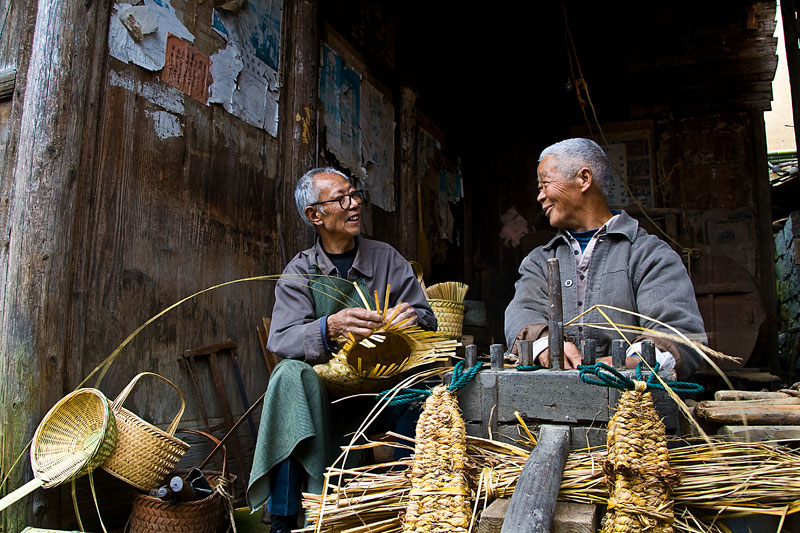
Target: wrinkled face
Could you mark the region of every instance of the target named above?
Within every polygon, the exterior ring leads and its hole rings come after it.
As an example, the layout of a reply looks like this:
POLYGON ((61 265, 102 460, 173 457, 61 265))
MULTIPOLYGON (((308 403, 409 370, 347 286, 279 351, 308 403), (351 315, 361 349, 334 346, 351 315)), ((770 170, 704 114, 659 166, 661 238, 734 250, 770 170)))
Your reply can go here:
POLYGON ((556 164, 556 156, 551 154, 544 157, 540 162, 537 169, 538 181, 538 193, 537 200, 542 206, 551 226, 556 228, 571 229, 575 223, 574 219, 581 199, 581 189, 579 185, 579 181, 576 176, 561 176, 556 164))
MULTIPOLYGON (((356 190, 345 178, 336 174, 323 173, 314 176, 314 183, 319 192, 317 202, 328 202, 314 207, 318 214, 318 222, 313 223, 322 226, 319 231, 324 231, 334 236, 343 237, 347 236, 354 237, 360 233, 360 219, 362 202, 357 196, 352 198, 347 209, 343 209, 338 201, 333 201, 356 190)), ((344 205, 348 205, 348 198, 343 198, 344 205)))

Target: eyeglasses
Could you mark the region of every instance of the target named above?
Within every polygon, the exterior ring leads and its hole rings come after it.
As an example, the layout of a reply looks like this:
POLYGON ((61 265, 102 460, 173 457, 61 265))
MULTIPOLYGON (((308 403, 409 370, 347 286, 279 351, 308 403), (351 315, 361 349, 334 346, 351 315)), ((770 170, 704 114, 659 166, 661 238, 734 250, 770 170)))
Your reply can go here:
POLYGON ((363 190, 356 190, 350 193, 345 194, 330 200, 316 202, 308 205, 312 206, 335 202, 338 202, 342 210, 346 210, 351 208, 353 199, 357 199, 363 205, 365 197, 363 190))

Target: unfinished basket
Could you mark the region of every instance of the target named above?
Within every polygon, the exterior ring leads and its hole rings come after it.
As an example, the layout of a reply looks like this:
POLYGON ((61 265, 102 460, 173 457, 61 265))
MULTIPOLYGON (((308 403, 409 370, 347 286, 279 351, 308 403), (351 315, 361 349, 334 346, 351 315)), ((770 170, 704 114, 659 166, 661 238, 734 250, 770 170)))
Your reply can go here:
MULTIPOLYGON (((375 290, 375 311, 385 316, 388 324, 374 331, 369 337, 357 341, 351 336, 344 339, 344 343, 331 360, 324 364, 314 365, 315 369, 331 395, 337 398, 358 393, 376 393, 390 388, 402 379, 405 372, 429 363, 446 360, 455 353, 457 343, 437 332, 425 331, 417 325, 410 324, 408 320, 398 324, 392 324, 393 316, 389 316, 388 295, 391 287, 387 286, 383 307, 375 290)), ((364 295, 360 295, 365 308, 372 308, 364 295)))
POLYGON ((428 301, 437 319, 438 325, 437 332, 449 338, 459 340, 461 339, 465 306, 461 303, 455 301, 440 299, 429 299, 428 301))
MULTIPOLYGON (((127 531, 131 533, 181 532, 204 533, 220 533, 229 530, 234 495, 233 491, 235 476, 227 473, 226 449, 223 445, 222 471, 203 471, 204 475, 215 490, 213 494, 201 500, 171 503, 146 495, 139 495, 135 497, 127 531)), ((219 439, 208 433, 197 430, 185 429, 180 432, 196 434, 210 439, 215 445, 220 443, 219 439)), ((176 470, 171 474, 184 476, 188 470, 176 470)))
POLYGON ((118 430, 118 440, 116 448, 110 458, 103 464, 103 468, 111 474, 141 490, 148 491, 163 484, 165 478, 188 449, 189 445, 174 436, 185 407, 185 401, 181 392, 172 382, 155 373, 145 372, 134 377, 113 402, 112 407, 118 430), (181 408, 165 432, 121 406, 139 379, 144 376, 153 376, 167 383, 178 392, 181 402, 181 408))

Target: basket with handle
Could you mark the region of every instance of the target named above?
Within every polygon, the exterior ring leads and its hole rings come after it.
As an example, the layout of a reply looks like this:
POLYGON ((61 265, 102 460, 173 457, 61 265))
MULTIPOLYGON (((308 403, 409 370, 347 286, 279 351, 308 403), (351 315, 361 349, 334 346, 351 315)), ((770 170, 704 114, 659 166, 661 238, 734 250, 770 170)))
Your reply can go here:
MULTIPOLYGON (((168 531, 172 533, 220 533, 228 530, 231 522, 230 518, 232 511, 234 476, 227 473, 226 460, 226 450, 223 445, 222 471, 203 470, 203 474, 215 490, 212 494, 200 500, 171 503, 148 495, 140 494, 135 497, 131 514, 126 531, 130 533, 158 533, 168 531)), ((221 441, 210 434, 199 430, 185 429, 179 432, 196 434, 206 437, 216 444, 221 441)), ((189 470, 176 470, 172 473, 178 475, 186 474, 189 470)))
POLYGON ((143 372, 134 377, 111 404, 118 430, 117 446, 109 459, 103 464, 103 468, 114 476, 143 491, 148 491, 159 486, 189 448, 188 444, 173 436, 185 409, 185 401, 180 389, 167 379, 155 373, 143 372), (123 407, 124 402, 138 381, 145 376, 152 376, 166 383, 176 390, 181 400, 181 407, 165 432, 123 407))
POLYGON ((0 511, 39 487, 49 488, 54 487, 90 472, 101 465, 111 454, 117 440, 117 429, 108 399, 98 389, 84 388, 74 391, 63 398, 52 407, 41 421, 34 435, 30 452, 31 465, 35 478, 0 500, 0 511))

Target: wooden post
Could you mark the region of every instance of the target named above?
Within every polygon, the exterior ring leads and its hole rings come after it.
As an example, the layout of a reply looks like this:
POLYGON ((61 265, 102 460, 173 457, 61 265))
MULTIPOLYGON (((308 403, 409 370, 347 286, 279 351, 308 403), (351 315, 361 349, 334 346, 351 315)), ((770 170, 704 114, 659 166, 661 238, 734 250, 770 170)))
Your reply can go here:
POLYGON ((563 312, 561 282, 558 258, 549 258, 547 262, 548 296, 548 309, 549 323, 548 327, 549 343, 549 352, 551 367, 555 370, 563 370, 566 368, 564 358, 563 321, 563 312))
POLYGON ((569 450, 570 442, 570 431, 568 426, 542 425, 538 443, 526 462, 511 499, 502 529, 502 533, 550 533, 553 521, 563 470, 569 450))
POLYGON ((621 339, 614 339, 611 346, 612 366, 617 369, 622 369, 626 368, 626 344, 625 340, 621 339))
MULTIPOLYGON (((75 259, 83 247, 79 212, 87 201, 83 198, 84 176, 93 170, 87 161, 91 159, 96 142, 97 118, 111 2, 55 2, 40 0, 38 4, 29 61, 25 70, 18 69, 16 86, 24 89, 16 161, 5 190, 8 212, 3 229, 5 252, 0 270, 6 274, 2 281, 2 318, 0 324, 0 433, 3 437, 1 472, 11 474, 6 490, 11 490, 32 478, 26 454, 12 471, 11 465, 25 449, 44 413, 72 387, 64 381, 69 367, 80 366, 81 351, 74 351, 71 335, 74 307, 75 259)), ((57 528, 59 512, 59 490, 39 490, 5 511, 0 522, 2 531, 21 531, 28 524, 57 528)))
POLYGON ((418 230, 416 182, 417 163, 416 159, 417 143, 416 94, 411 88, 403 86, 401 90, 400 99, 400 110, 398 124, 398 138, 397 163, 399 186, 399 195, 396 214, 400 224, 399 228, 400 240, 398 244, 398 250, 404 257, 409 258, 415 257, 417 252, 417 234, 418 230))
POLYGON ((464 368, 466 371, 477 364, 477 347, 475 344, 471 344, 465 347, 465 363, 464 368))
MULTIPOLYGON (((796 150, 800 150, 800 105, 800 46, 798 42, 799 32, 798 26, 797 5, 796 0, 781 0, 780 7, 783 24, 785 49, 790 82, 794 123, 796 127, 794 129, 796 144, 796 150)), ((800 180, 797 180, 798 193, 800 193, 800 180)))
POLYGON ((491 369, 494 370, 500 371, 504 369, 504 346, 501 344, 492 344, 490 347, 490 353, 491 369))
POLYGON ((588 338, 583 341, 582 354, 582 365, 591 365, 595 364, 596 360, 596 340, 594 339, 588 338))
POLYGON ((281 181, 280 194, 276 196, 276 212, 278 216, 278 229, 284 266, 299 251, 310 246, 313 241, 313 230, 303 222, 295 207, 294 188, 299 178, 307 171, 317 166, 318 116, 316 105, 318 87, 319 53, 318 0, 287 0, 284 4, 284 51, 283 80, 279 125, 279 150, 280 154, 278 174, 281 181))
POLYGON ((654 367, 656 363, 656 358, 655 345, 652 340, 647 339, 642 342, 641 354, 643 359, 650 367, 654 367))

